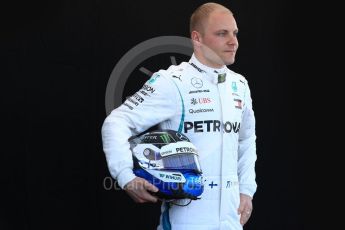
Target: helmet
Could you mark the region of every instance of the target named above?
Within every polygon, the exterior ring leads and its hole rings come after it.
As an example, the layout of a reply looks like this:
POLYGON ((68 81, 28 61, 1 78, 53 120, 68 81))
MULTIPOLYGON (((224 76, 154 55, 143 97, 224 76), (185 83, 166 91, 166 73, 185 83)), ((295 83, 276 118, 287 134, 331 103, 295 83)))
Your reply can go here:
POLYGON ((131 150, 133 155, 134 168, 133 170, 135 175, 145 179, 157 187, 159 190, 156 195, 161 198, 166 199, 183 199, 187 198, 195 200, 201 195, 204 189, 202 178, 202 173, 199 162, 197 151, 195 147, 184 134, 171 130, 156 130, 140 135, 129 138, 131 150))

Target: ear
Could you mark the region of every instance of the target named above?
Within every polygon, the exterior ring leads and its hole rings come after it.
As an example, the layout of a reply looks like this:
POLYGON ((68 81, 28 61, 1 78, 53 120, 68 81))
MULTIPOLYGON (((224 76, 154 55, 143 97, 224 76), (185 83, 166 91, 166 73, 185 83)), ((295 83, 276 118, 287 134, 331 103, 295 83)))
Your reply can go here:
POLYGON ((196 31, 192 31, 191 33, 191 37, 193 44, 198 45, 196 46, 200 46, 201 45, 201 41, 202 41, 201 35, 200 33, 196 31))

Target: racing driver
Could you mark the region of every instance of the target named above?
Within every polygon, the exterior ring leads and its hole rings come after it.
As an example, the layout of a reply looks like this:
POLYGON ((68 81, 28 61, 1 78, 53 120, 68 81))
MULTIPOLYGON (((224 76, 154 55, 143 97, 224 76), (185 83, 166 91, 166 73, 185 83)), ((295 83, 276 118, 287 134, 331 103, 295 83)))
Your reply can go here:
POLYGON ((158 124, 163 129, 171 129, 182 133, 188 137, 198 150, 201 167, 203 172, 205 189, 200 199, 196 200, 185 206, 174 205, 168 202, 162 202, 160 221, 158 229, 191 230, 221 229, 241 230, 250 217, 252 210, 252 199, 257 188, 255 177, 256 147, 255 120, 250 91, 247 80, 241 75, 230 70, 227 66, 234 63, 238 44, 237 34, 238 30, 234 16, 228 8, 215 3, 207 3, 198 7, 191 16, 190 23, 190 30, 194 53, 188 62, 170 66, 167 70, 159 70, 144 84, 140 90, 130 97, 120 106, 112 111, 104 121, 102 128, 103 149, 105 153, 108 166, 111 174, 134 201, 141 203, 148 202, 156 202, 157 198, 154 194, 158 188, 143 179, 135 176, 133 172, 133 161, 128 140, 131 136, 141 133, 158 124))

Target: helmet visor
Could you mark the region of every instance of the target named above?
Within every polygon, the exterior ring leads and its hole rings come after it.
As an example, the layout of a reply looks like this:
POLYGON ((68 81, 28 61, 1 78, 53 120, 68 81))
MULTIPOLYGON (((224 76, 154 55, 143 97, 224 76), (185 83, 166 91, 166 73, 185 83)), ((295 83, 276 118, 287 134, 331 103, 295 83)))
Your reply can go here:
POLYGON ((198 155, 197 155, 193 153, 186 153, 182 154, 176 154, 172 155, 162 158, 163 165, 165 169, 169 169, 186 170, 193 170, 197 172, 201 173, 201 170, 198 159, 198 155))
POLYGON ((182 142, 172 143, 161 148, 160 154, 162 158, 163 167, 166 169, 177 169, 194 170, 198 172, 201 172, 200 164, 199 163, 198 156, 196 148, 192 143, 184 141, 180 141, 182 142))
POLYGON ((179 170, 193 170, 201 174, 201 168, 199 163, 197 150, 193 144, 187 141, 179 141, 179 142, 167 144, 159 148, 155 145, 151 144, 141 144, 134 147, 133 153, 136 158, 141 166, 146 169, 151 169, 156 168, 156 169, 179 170))

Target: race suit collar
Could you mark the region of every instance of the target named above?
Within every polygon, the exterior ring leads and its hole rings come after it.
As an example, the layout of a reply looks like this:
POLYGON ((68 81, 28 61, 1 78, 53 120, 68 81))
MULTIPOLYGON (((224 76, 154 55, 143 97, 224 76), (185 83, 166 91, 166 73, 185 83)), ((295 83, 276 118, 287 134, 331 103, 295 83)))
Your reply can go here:
POLYGON ((192 66, 201 73, 205 73, 205 74, 208 79, 209 80, 214 83, 214 84, 219 83, 219 78, 220 76, 224 78, 224 79, 221 80, 222 82, 225 81, 226 70, 227 68, 225 64, 222 68, 213 68, 205 65, 200 62, 196 57, 194 53, 193 54, 190 60, 189 59, 189 64, 192 66))

